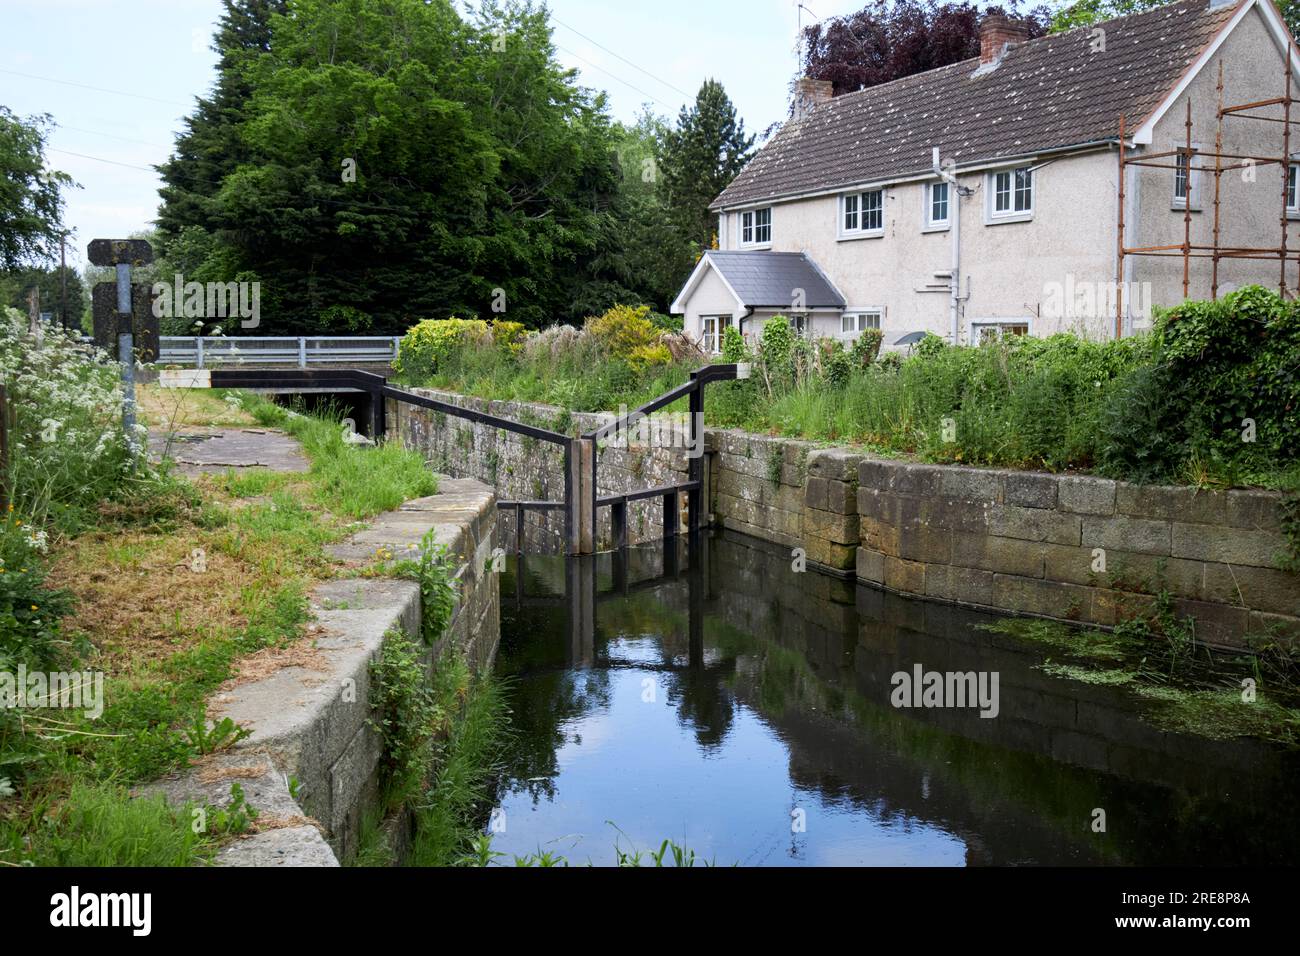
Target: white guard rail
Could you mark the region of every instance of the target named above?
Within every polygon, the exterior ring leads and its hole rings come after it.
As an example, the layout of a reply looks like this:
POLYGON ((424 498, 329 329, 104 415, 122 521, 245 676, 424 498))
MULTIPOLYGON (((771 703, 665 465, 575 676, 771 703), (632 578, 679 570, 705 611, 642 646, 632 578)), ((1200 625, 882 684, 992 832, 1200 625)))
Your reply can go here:
POLYGON ((395 358, 401 337, 195 337, 161 336, 159 365, 174 365, 199 369, 230 365, 273 365, 297 367, 390 364, 395 358))

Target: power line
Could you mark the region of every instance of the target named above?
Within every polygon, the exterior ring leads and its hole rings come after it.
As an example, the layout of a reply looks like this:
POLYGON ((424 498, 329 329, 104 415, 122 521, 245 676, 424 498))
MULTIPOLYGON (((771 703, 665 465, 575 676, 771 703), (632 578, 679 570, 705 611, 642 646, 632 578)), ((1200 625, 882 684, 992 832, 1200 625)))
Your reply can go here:
POLYGON ((659 77, 630 60, 624 57, 590 37, 556 18, 552 15, 552 21, 620 60, 630 66, 683 96, 689 100, 693 98, 692 94, 659 77))
POLYGON ((108 164, 149 172, 157 175, 157 171, 151 167, 147 167, 103 158, 95 156, 54 147, 46 147, 52 152, 56 152, 74 156, 81 158, 108 164))
POLYGON ((563 47, 557 45, 555 48, 581 61, 591 68, 603 73, 642 95, 671 110, 673 105, 623 79, 617 75, 595 64, 578 54, 563 47))
POLYGON ((5 69, 0 69, 0 73, 4 73, 78 88, 170 105, 182 106, 188 109, 192 104, 158 98, 146 95, 111 89, 17 71, 5 69))
POLYGON ((56 121, 56 125, 60 129, 85 133, 131 143, 169 150, 173 149, 174 145, 167 145, 120 136, 89 129, 65 125, 56 121))

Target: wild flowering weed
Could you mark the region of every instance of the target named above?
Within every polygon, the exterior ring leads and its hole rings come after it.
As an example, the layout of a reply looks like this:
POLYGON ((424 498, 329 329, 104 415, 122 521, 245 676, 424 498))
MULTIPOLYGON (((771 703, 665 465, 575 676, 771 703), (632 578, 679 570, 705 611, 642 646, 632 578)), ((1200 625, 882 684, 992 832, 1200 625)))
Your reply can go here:
MULTIPOLYGON (((10 469, 7 482, 17 510, 40 525, 47 516, 89 507, 118 488, 131 467, 130 447, 121 426, 122 399, 117 362, 101 350, 86 348, 71 335, 49 327, 39 337, 28 332, 25 318, 15 309, 5 309, 0 319, 0 379, 7 387, 13 425, 10 435, 10 469)), ((145 437, 145 429, 139 425, 133 440, 142 448, 145 437)))

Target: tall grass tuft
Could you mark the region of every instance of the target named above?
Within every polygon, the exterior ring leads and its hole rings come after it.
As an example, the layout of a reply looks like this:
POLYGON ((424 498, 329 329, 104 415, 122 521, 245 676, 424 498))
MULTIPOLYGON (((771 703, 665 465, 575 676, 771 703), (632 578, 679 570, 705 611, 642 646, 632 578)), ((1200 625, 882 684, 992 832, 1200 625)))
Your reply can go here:
POLYGON ((259 396, 245 395, 240 397, 244 407, 260 424, 283 428, 299 440, 311 461, 317 499, 335 513, 360 519, 398 508, 407 500, 436 494, 437 477, 430 471, 421 455, 405 448, 398 442, 383 442, 374 448, 349 444, 345 439, 349 430, 338 413, 295 414, 259 396))
POLYGON ((499 770, 499 754, 508 730, 508 712, 502 683, 486 674, 471 676, 463 661, 440 669, 437 679, 438 698, 462 706, 445 740, 439 746, 433 778, 426 800, 416 808, 416 833, 409 864, 421 867, 440 867, 460 864, 480 834, 476 823, 490 794, 493 778, 499 770))
POLYGON ((211 837, 194 833, 190 806, 170 808, 161 797, 132 799, 123 789, 108 785, 74 785, 66 800, 47 814, 26 836, 31 840, 28 850, 16 831, 6 834, 0 828, 0 860, 12 861, 19 858, 39 866, 76 867, 186 867, 209 861, 217 845, 211 837))

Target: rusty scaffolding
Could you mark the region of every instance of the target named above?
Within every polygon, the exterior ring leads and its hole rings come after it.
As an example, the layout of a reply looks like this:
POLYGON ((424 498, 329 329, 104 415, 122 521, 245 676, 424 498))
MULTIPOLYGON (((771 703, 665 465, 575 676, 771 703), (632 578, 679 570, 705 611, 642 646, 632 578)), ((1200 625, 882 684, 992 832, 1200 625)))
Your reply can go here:
POLYGON ((1295 210, 1291 196, 1290 170, 1293 160, 1291 150, 1291 127, 1300 123, 1291 116, 1294 99, 1290 51, 1283 54, 1284 94, 1278 97, 1230 106, 1224 106, 1223 61, 1218 64, 1216 129, 1214 153, 1193 149, 1192 100, 1186 102, 1185 145, 1165 152, 1128 154, 1126 117, 1119 117, 1119 172, 1118 193, 1116 338, 1123 337, 1125 270, 1127 257, 1134 256, 1181 258, 1183 262, 1183 296, 1190 296, 1191 259, 1211 259, 1211 299, 1218 299, 1220 262, 1224 260, 1276 260, 1279 264, 1279 291, 1284 298, 1300 292, 1300 248, 1289 247, 1289 209, 1295 210), (1231 246, 1221 244, 1221 230, 1226 203, 1222 195, 1222 177, 1228 172, 1278 165, 1282 169, 1281 184, 1280 244, 1270 247, 1231 246), (1173 170, 1175 177, 1184 176, 1183 199, 1183 242, 1175 244, 1130 247, 1126 245, 1126 171, 1130 166, 1173 170), (1244 119, 1282 124, 1282 155, 1248 155, 1223 152, 1224 119, 1244 119), (1214 174, 1212 245, 1196 244, 1191 241, 1193 173, 1214 174), (1295 287, 1287 287, 1287 262, 1295 256, 1297 274, 1295 287), (1282 117, 1257 115, 1257 111, 1281 106, 1282 117), (1202 159, 1201 165, 1192 165, 1196 156, 1202 159))

